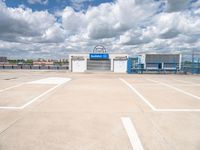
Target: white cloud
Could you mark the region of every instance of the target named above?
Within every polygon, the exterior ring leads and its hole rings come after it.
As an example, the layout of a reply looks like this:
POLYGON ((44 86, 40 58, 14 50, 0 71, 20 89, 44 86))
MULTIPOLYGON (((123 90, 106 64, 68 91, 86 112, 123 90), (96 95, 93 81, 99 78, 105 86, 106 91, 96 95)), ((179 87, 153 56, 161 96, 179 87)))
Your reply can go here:
POLYGON ((62 18, 62 22, 63 26, 68 33, 69 34, 74 34, 81 31, 82 28, 86 27, 87 20, 86 19, 83 13, 81 12, 76 12, 70 7, 66 7, 63 11, 62 15, 61 13, 62 18))
POLYGON ((147 1, 143 2, 143 3, 132 0, 128 0, 124 1, 123 0, 119 0, 114 3, 104 3, 97 7, 93 7, 89 8, 86 12, 75 12, 72 8, 68 7, 65 8, 62 14, 62 21, 63 25, 67 31, 71 31, 72 33, 87 29, 87 33, 86 33, 91 39, 95 39, 110 38, 120 35, 121 33, 138 26, 139 24, 142 25, 144 20, 146 20, 154 14, 156 13, 156 7, 158 7, 158 3, 152 3, 152 1, 147 1))
POLYGON ((70 0, 72 7, 76 10, 80 10, 84 7, 84 3, 87 2, 91 2, 95 0, 70 0))
POLYGON ((155 27, 153 26, 149 27, 148 27, 144 29, 136 29, 134 30, 132 29, 124 33, 124 34, 120 36, 120 40, 119 43, 123 45, 138 45, 152 42, 152 41, 156 36, 157 38, 157 31, 155 27))
POLYGON ((125 32, 130 29, 135 28, 139 25, 143 25, 141 24, 150 17, 156 12, 156 8, 157 4, 150 1, 144 1, 147 3, 140 3, 136 1, 132 0, 128 0, 124 1, 123 0, 119 0, 115 3, 105 4, 103 4, 98 7, 89 9, 86 15, 89 21, 88 29, 88 33, 89 37, 96 39, 105 38, 111 38, 120 34, 123 32, 125 32))
POLYGON ((65 38, 65 30, 64 30, 61 28, 60 28, 59 24, 53 24, 55 25, 51 27, 46 30, 42 37, 43 40, 44 38, 44 41, 49 42, 57 43, 58 42, 64 42, 65 38))
MULTIPOLYGON (((166 52, 170 52, 176 50, 188 50, 191 48, 200 48, 200 14, 199 16, 200 9, 198 6, 199 1, 196 2, 189 5, 186 0, 173 2, 170 0, 164 0, 167 4, 165 9, 162 12, 158 11, 162 3, 161 1, 148 0, 116 0, 115 2, 109 3, 104 3, 98 6, 89 7, 87 10, 82 11, 78 11, 69 6, 55 14, 51 14, 46 11, 33 11, 25 6, 17 8, 10 8, 5 5, 4 2, 0 2, 0 55, 4 54, 8 56, 18 52, 20 55, 27 56, 43 56, 62 57, 67 55, 67 53, 92 51, 92 50, 96 44, 103 44, 110 50, 107 52, 116 52, 137 53, 153 51, 166 52), (61 21, 55 20, 58 16, 61 21)), ((76 1, 84 4, 85 0, 76 1)))
POLYGON ((199 35, 200 37, 200 28, 197 27, 200 26, 200 23, 199 16, 194 16, 189 13, 183 12, 175 12, 173 13, 163 13, 159 15, 155 18, 155 20, 157 27, 161 34, 160 34, 162 38, 173 38, 177 36, 180 34, 189 35, 187 36, 199 35))
POLYGON ((187 8, 191 0, 166 0, 168 1, 167 6, 167 10, 170 12, 174 12, 184 10, 187 8))
POLYGON ((195 1, 197 2, 192 3, 192 6, 195 8, 199 8, 200 6, 200 0, 195 1))
POLYGON ((49 39, 51 39, 50 41, 55 42, 59 41, 63 36, 63 33, 60 33, 63 31, 57 23, 55 23, 55 17, 47 12, 48 11, 37 11, 33 12, 31 9, 27 8, 20 8, 22 7, 16 8, 7 8, 4 4, 0 3, 0 39, 2 40, 14 42, 34 42, 49 41, 49 39), (53 38, 56 41, 52 41, 53 38), (59 33, 61 34, 55 34, 57 33, 55 32, 59 33))

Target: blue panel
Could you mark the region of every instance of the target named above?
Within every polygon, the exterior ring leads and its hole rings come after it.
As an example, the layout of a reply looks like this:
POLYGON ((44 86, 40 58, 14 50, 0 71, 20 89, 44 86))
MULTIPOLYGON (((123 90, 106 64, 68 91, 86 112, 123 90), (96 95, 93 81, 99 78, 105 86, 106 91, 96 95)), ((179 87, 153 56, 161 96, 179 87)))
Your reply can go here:
POLYGON ((109 54, 104 54, 106 53, 101 54, 95 53, 91 53, 93 54, 88 54, 90 55, 90 59, 109 59, 109 54))
POLYGON ((131 58, 128 58, 127 68, 127 72, 128 74, 132 73, 132 62, 131 58))

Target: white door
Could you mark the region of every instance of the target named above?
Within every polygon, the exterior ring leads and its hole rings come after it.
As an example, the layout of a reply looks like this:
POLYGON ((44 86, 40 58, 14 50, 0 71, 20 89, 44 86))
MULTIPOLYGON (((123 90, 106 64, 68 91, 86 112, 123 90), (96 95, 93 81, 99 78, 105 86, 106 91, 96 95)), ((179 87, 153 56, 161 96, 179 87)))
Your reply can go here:
POLYGON ((86 65, 85 60, 72 60, 72 72, 84 72, 86 69, 86 65))
POLYGON ((114 72, 122 73, 126 73, 127 69, 127 60, 114 60, 114 72))

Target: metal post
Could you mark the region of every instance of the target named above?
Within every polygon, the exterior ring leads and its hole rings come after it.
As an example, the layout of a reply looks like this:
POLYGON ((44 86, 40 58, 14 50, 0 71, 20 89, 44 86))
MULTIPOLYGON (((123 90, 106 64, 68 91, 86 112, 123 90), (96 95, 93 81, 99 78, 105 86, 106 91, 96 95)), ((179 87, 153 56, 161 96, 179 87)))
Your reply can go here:
POLYGON ((192 73, 193 75, 195 73, 194 66, 195 68, 194 63, 194 48, 192 51, 192 73))
POLYGON ((175 68, 174 72, 176 75, 177 71, 177 67, 176 60, 176 56, 174 55, 173 59, 174 63, 173 61, 174 65, 174 70, 175 68))
POLYGON ((198 58, 198 74, 200 74, 200 58, 198 58))

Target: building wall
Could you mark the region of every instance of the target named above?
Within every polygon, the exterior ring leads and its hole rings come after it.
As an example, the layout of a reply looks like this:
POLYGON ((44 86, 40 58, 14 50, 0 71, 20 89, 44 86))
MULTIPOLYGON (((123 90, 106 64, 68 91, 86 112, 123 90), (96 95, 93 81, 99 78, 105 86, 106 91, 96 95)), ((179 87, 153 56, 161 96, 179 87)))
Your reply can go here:
POLYGON ((69 62, 69 70, 72 71, 72 61, 73 57, 83 57, 85 61, 86 64, 87 60, 88 56, 89 58, 88 54, 69 54, 69 60, 68 58, 69 62))

